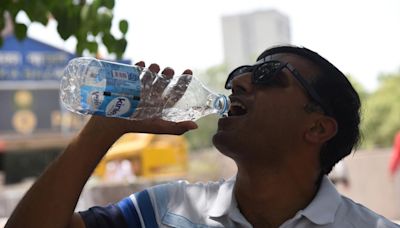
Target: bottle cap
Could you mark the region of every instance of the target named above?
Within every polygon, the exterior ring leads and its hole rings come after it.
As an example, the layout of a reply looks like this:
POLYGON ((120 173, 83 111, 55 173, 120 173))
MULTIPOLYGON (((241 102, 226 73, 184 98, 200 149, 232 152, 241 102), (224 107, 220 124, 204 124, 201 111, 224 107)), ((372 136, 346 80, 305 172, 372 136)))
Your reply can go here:
POLYGON ((220 94, 216 100, 215 98, 214 104, 214 108, 217 109, 219 114, 222 115, 226 114, 228 112, 230 104, 230 100, 225 95, 221 94, 220 94))

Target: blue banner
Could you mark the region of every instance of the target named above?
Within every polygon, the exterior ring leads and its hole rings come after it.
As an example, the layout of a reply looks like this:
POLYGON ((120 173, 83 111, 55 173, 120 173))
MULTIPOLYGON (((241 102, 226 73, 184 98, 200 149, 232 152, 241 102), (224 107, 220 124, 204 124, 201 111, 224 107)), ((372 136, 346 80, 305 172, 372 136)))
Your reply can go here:
POLYGON ((67 64, 69 60, 75 57, 75 55, 60 49, 51 46, 36 40, 28 37, 22 41, 18 41, 14 36, 8 36, 4 38, 4 42, 2 47, 0 47, 0 80, 14 81, 27 80, 59 80, 64 68, 67 64))
MULTIPOLYGON (((0 47, 0 81, 22 81, 29 80, 33 81, 48 80, 52 80, 59 81, 65 67, 71 59, 76 57, 76 55, 49 45, 28 37, 22 41, 18 41, 14 36, 11 35, 4 37, 4 41, 3 46, 0 47)), ((132 64, 130 60, 118 60, 117 62, 128 64, 132 64)))

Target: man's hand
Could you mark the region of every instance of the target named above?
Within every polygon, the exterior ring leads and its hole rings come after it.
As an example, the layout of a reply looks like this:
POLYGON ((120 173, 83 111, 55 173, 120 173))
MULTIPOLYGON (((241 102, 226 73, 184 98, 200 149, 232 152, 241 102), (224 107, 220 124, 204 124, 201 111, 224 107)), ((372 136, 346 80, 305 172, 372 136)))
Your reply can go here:
MULTIPOLYGON (((133 115, 133 120, 127 120, 119 118, 115 118, 98 116, 93 116, 85 128, 93 128, 92 132, 97 132, 99 131, 108 132, 112 135, 117 135, 121 136, 126 133, 132 132, 143 133, 166 134, 180 135, 190 130, 198 128, 197 127, 196 123, 192 121, 174 122, 162 120, 161 115, 164 108, 173 106, 184 94, 191 79, 192 74, 192 70, 185 70, 178 80, 173 80, 174 70, 168 67, 163 70, 161 74, 157 74, 160 72, 160 67, 156 64, 151 64, 141 76, 141 100, 133 115), (170 84, 172 80, 173 84, 170 84)), ((145 63, 141 61, 135 64, 145 70, 145 63)))
POLYGON ((160 68, 157 64, 151 64, 146 70, 144 62, 139 62, 135 65, 142 67, 143 72, 140 77, 141 83, 141 100, 133 115, 134 120, 135 119, 161 118, 163 109, 172 107, 184 94, 192 78, 192 71, 188 69, 183 72, 179 77, 174 79, 174 70, 168 67, 163 70, 161 74, 159 74, 160 68))

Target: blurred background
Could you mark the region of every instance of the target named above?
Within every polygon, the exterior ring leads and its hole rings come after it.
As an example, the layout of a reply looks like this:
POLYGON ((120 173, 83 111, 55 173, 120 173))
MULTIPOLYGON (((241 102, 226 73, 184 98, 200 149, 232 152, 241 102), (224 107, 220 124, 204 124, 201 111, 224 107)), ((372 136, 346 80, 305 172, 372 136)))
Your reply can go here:
MULTIPOLYGON (((393 220, 400 220, 400 179, 397 169, 400 159, 400 139, 396 151, 395 136, 400 130, 400 29, 400 0, 362 1, 328 0, 324 1, 312 0, 299 1, 291 0, 221 0, 217 1, 149 0, 144 1, 112 0, 63 0, 59 1, 41 0, 24 1, 16 0, 3 0, 0 7, 0 139, 0 217, 7 218, 20 198, 47 165, 60 153, 88 119, 66 111, 59 103, 59 80, 64 68, 70 59, 80 56, 92 56, 103 59, 131 64, 141 60, 148 64, 156 62, 162 67, 172 66, 178 74, 189 67, 210 88, 216 92, 230 94, 222 88, 227 74, 238 65, 252 63, 263 50, 276 44, 291 44, 303 46, 316 51, 334 64, 346 74, 360 94, 362 101, 362 140, 357 150, 337 166, 331 176, 342 193, 393 220)), ((231 160, 218 153, 212 145, 211 138, 216 129, 217 116, 207 116, 198 121, 199 129, 180 136, 160 136, 145 134, 126 134, 114 145, 100 164, 85 188, 77 207, 79 211, 90 206, 114 202, 131 193, 157 183, 183 178, 193 181, 216 180, 234 175, 236 168, 231 160)))

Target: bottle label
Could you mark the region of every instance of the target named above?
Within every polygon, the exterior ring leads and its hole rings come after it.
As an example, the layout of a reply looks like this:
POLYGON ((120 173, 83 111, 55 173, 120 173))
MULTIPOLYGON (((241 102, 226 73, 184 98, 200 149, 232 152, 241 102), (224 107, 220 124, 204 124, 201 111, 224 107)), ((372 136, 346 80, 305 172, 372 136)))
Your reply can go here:
POLYGON ((130 117, 134 112, 140 101, 141 84, 140 79, 140 70, 131 66, 118 64, 105 61, 100 61, 102 66, 99 66, 94 60, 93 65, 89 64, 87 71, 89 73, 83 86, 81 86, 81 102, 87 110, 91 110, 91 114, 116 117, 130 117))

